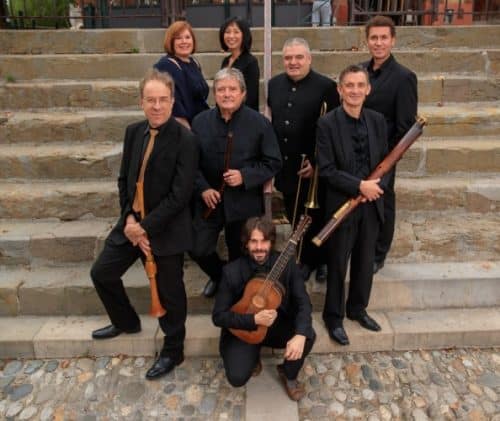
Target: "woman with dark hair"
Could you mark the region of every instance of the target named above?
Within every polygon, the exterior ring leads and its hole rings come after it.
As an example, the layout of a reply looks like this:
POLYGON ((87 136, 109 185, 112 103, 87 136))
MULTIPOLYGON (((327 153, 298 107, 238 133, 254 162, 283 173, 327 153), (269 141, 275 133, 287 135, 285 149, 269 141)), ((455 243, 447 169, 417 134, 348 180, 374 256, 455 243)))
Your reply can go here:
POLYGON ((185 21, 176 21, 166 29, 164 48, 167 54, 158 61, 153 67, 163 72, 168 72, 172 77, 175 83, 175 99, 172 114, 179 122, 190 128, 191 121, 197 114, 209 108, 206 101, 208 96, 209 90, 208 86, 203 76, 200 65, 192 56, 196 49, 196 42, 193 30, 190 24, 185 21))
POLYGON ((231 55, 225 57, 220 68, 233 67, 241 71, 243 74, 246 86, 246 99, 245 104, 257 111, 259 110, 259 78, 260 74, 259 67, 257 60, 250 52, 252 43, 252 35, 248 23, 244 20, 238 17, 232 17, 225 21, 219 31, 219 40, 222 49, 231 53, 231 55))

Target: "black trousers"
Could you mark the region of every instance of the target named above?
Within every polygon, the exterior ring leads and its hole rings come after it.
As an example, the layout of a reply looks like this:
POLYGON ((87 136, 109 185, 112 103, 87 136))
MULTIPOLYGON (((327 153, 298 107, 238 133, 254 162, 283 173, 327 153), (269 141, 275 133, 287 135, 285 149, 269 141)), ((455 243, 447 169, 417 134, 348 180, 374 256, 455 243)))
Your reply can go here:
MULTIPOLYGON (((326 263, 326 254, 324 246, 319 248, 311 242, 312 238, 320 231, 324 223, 324 210, 320 208, 320 209, 308 209, 308 215, 312 217, 312 223, 305 235, 304 234, 301 257, 301 263, 307 265, 311 271, 316 269, 320 265, 326 263)), ((295 194, 283 194, 285 208, 288 220, 292 223, 296 195, 295 194)), ((299 197, 296 219, 296 225, 298 222, 300 217, 305 211, 304 205, 307 199, 308 183, 303 184, 299 197)))
POLYGON ((220 258, 216 250, 219 236, 224 229, 225 241, 228 251, 229 261, 235 260, 243 254, 241 242, 241 230, 246 221, 236 221, 226 224, 222 208, 222 204, 219 205, 209 218, 204 219, 200 210, 196 212, 193 220, 194 238, 194 245, 189 254, 191 257, 210 278, 216 283, 220 282, 222 274, 222 267, 226 262, 220 258))
POLYGON ((395 184, 395 178, 396 168, 393 168, 390 173, 389 178, 388 185, 384 192, 382 199, 384 202, 384 223, 381 224, 376 244, 375 253, 375 261, 380 263, 385 260, 386 257, 390 250, 393 239, 395 229, 396 207, 396 200, 394 188, 395 184))
MULTIPOLYGON (((230 384, 236 387, 244 386, 248 381, 260 357, 260 351, 263 346, 275 348, 285 348, 287 343, 295 334, 295 324, 293 320, 284 317, 278 313, 278 316, 273 324, 268 330, 267 334, 263 342, 259 344, 249 344, 232 335, 228 330, 224 329, 221 334, 220 347, 220 353, 222 357, 227 378, 230 384)), ((293 380, 297 378, 299 372, 303 365, 305 358, 310 352, 315 341, 315 332, 313 338, 307 338, 305 344, 303 353, 300 359, 292 361, 284 360, 283 364, 283 368, 287 378, 293 380)))
MULTIPOLYGON (((117 245, 106 239, 104 248, 91 269, 91 278, 98 294, 105 307, 112 324, 121 330, 130 330, 140 326, 140 319, 130 302, 122 281, 121 277, 138 258, 144 260, 143 254, 139 248, 134 246, 129 242, 122 245, 117 245)), ((187 313, 187 301, 183 277, 183 268, 184 254, 177 254, 169 256, 154 256, 157 267, 157 285, 160 301, 167 312, 159 321, 160 326, 165 335, 163 348, 161 352, 162 356, 178 357, 183 351, 185 335, 185 324, 187 313)))
POLYGON ((345 315, 352 317, 365 313, 368 304, 372 287, 375 244, 379 228, 379 219, 375 203, 365 203, 360 205, 332 235, 326 244, 328 273, 327 278, 327 288, 323 313, 323 319, 329 328, 341 326, 345 315), (349 259, 350 257, 350 281, 347 302, 345 300, 345 280, 349 259))

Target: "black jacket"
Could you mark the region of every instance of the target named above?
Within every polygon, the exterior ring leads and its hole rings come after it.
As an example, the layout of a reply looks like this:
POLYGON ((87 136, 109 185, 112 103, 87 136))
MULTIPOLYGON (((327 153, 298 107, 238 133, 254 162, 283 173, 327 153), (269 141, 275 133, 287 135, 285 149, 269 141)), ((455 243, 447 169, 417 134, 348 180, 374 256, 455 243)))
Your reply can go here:
MULTIPOLYGON (((236 314, 229 309, 242 298, 247 282, 256 275, 255 270, 258 266, 249 256, 245 255, 225 266, 217 294, 212 316, 214 325, 224 329, 231 328, 253 330, 257 329, 253 314, 236 314)), ((303 335, 309 338, 314 338, 314 333, 312 326, 312 306, 308 295, 306 291, 304 281, 299 272, 297 265, 291 259, 285 269, 280 280, 286 291, 278 311, 279 315, 295 320, 295 333, 303 335)), ((278 253, 273 252, 265 265, 266 271, 269 271, 278 258, 278 253)))
MULTIPOLYGON (((192 233, 189 202, 192 195, 198 160, 198 148, 194 135, 171 117, 162 127, 156 138, 153 150, 148 162, 144 178, 144 196, 146 216, 140 223, 149 237, 154 255, 171 255, 186 251, 191 247, 192 233)), ((117 244, 122 244, 128 241, 123 232, 125 219, 131 212, 136 189, 136 184, 142 162, 142 154, 145 134, 148 129, 148 121, 132 124, 126 128, 121 166, 118 181, 121 215, 119 220, 109 235, 109 240, 117 244)))
MULTIPOLYGON (((318 120, 317 137, 319 176, 324 180, 326 187, 325 210, 328 214, 333 213, 349 199, 356 197, 360 194, 359 187, 361 179, 353 175, 355 171, 355 157, 351 137, 345 118, 345 114, 342 107, 338 107, 332 111, 318 120)), ((384 118, 381 114, 369 109, 364 108, 360 117, 364 119, 367 127, 370 162, 370 173, 387 155, 387 130, 384 118)), ((381 221, 384 221, 383 201, 379 198, 375 203, 381 221)), ((380 184, 383 190, 387 181, 386 176, 380 184)))
POLYGON ((415 73, 397 62, 392 54, 375 73, 371 69, 373 62, 369 61, 361 64, 368 70, 370 78, 371 91, 364 104, 365 108, 370 108, 384 115, 386 120, 388 137, 388 145, 390 150, 398 143, 415 122, 417 111, 418 96, 417 91, 417 79, 415 73))
POLYGON ((294 194, 297 186, 298 179, 297 172, 300 166, 301 154, 306 154, 311 163, 315 161, 316 129, 316 124, 319 117, 323 101, 327 103, 327 111, 339 106, 339 96, 334 81, 312 70, 302 80, 295 82, 284 73, 275 76, 269 82, 268 104, 271 110, 273 127, 277 136, 283 159, 283 166, 275 181, 277 189, 286 194, 294 194))
POLYGON ((281 167, 281 159, 279 149, 274 132, 270 123, 264 116, 244 105, 232 115, 231 120, 227 123, 222 119, 218 107, 205 111, 195 117, 191 128, 198 136, 200 148, 200 159, 198 175, 196 179, 195 206, 205 207, 200 193, 210 188, 218 190, 221 184, 224 167, 224 156, 227 144, 227 136, 229 131, 233 131, 233 142, 230 163, 230 168, 240 170, 243 180, 243 184, 236 187, 225 186, 222 202, 226 222, 241 221, 253 216, 260 216, 263 212, 263 184, 277 173, 281 167))

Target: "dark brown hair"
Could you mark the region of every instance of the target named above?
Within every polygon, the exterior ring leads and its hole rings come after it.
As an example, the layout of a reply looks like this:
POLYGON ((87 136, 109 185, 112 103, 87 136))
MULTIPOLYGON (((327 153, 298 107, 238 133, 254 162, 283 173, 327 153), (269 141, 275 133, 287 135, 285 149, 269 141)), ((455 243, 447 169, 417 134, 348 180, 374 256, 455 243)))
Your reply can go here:
POLYGON ((355 64, 356 65, 350 65, 343 70, 341 72, 339 76, 339 85, 341 85, 346 75, 352 73, 357 73, 361 72, 361 73, 365 74, 367 82, 369 83, 369 77, 367 72, 366 69, 359 65, 355 64))
POLYGON ((170 55, 175 55, 174 47, 174 43, 175 37, 179 35, 182 32, 187 29, 190 33, 192 37, 193 41, 193 49, 192 54, 194 54, 196 50, 196 39, 192 28, 190 24, 186 21, 176 21, 168 27, 165 34, 164 47, 165 51, 170 55))
POLYGON ((246 246, 249 241, 251 237, 252 232, 256 229, 260 231, 263 235, 265 240, 269 240, 271 243, 271 248, 273 248, 276 240, 276 230, 275 226, 272 221, 266 218, 262 217, 252 217, 247 220, 242 229, 241 238, 241 242, 243 249, 246 249, 246 246))
POLYGON ((367 39, 369 36, 370 29, 373 27, 389 27, 390 29, 391 36, 394 37, 396 36, 396 31, 394 22, 390 17, 378 15, 370 19, 367 23, 365 27, 365 34, 367 39))

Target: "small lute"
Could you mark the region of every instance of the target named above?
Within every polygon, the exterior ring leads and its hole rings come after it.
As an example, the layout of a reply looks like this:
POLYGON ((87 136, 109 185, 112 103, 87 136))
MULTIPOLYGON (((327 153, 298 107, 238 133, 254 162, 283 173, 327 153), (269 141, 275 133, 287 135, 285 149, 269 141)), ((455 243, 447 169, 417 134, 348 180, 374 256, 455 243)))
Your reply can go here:
MULTIPOLYGON (((277 309, 281 303, 283 297, 286 291, 280 281, 281 276, 289 261, 295 254, 297 245, 300 240, 310 225, 312 220, 310 216, 301 216, 300 220, 294 232, 289 239, 284 249, 280 255, 267 276, 256 276, 247 282, 244 293, 241 299, 231 307, 231 311, 240 314, 255 314, 264 309, 277 309)), ((257 344, 263 341, 267 333, 267 327, 258 325, 256 330, 248 330, 229 328, 230 332, 245 342, 252 344, 257 344)))

